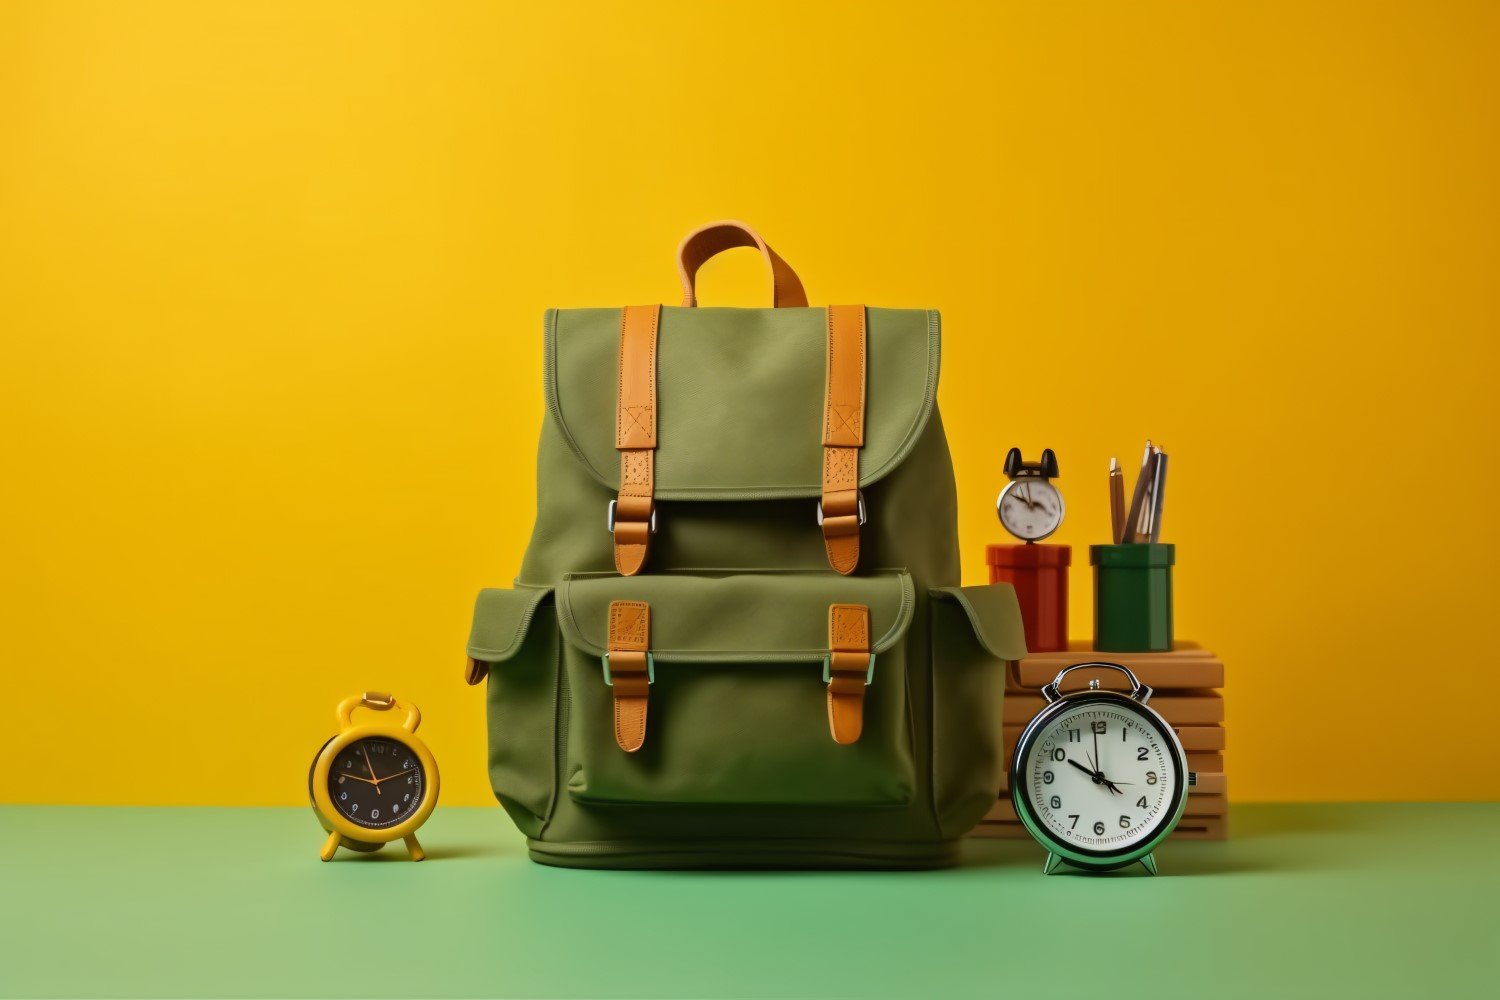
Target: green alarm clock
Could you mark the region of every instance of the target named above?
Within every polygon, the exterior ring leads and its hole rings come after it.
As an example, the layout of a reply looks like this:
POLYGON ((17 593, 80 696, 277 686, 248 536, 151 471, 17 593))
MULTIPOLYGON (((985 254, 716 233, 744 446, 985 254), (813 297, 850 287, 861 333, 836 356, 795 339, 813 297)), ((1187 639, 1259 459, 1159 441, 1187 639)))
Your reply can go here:
POLYGON ((1153 692, 1126 667, 1115 663, 1093 662, 1070 665, 1041 690, 1047 704, 1020 734, 1011 766, 1010 781, 1015 810, 1028 831, 1049 852, 1043 873, 1052 874, 1064 863, 1085 871, 1108 871, 1140 862, 1152 876, 1158 873, 1153 851, 1176 827, 1184 810, 1188 788, 1196 784, 1196 775, 1188 770, 1182 745, 1170 725, 1147 704, 1153 692), (1131 693, 1101 690, 1097 678, 1085 689, 1063 694, 1059 688, 1068 673, 1087 667, 1122 671, 1131 684, 1131 693))

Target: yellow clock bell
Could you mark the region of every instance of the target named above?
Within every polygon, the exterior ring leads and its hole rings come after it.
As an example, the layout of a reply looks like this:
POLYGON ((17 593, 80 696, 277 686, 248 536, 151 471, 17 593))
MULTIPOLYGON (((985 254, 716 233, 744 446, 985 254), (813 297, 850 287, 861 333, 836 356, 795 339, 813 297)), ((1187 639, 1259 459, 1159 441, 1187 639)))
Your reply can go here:
POLYGON ((403 839, 413 862, 426 857, 414 834, 435 808, 439 789, 439 776, 435 760, 423 741, 414 736, 422 715, 416 706, 385 693, 367 692, 344 699, 336 709, 340 730, 321 747, 309 771, 309 795, 320 824, 330 833, 321 850, 322 861, 331 861, 339 847, 361 852, 371 852, 396 839, 403 839), (399 725, 371 723, 355 725, 351 717, 357 708, 405 714, 399 725))

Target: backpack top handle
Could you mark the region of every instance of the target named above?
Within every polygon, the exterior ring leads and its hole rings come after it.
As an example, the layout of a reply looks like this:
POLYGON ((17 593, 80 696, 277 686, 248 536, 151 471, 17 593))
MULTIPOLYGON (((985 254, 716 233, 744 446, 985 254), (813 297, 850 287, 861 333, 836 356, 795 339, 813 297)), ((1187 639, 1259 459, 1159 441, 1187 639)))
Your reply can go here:
POLYGON ((774 307, 807 307, 808 301, 800 279, 788 264, 746 223, 734 219, 708 223, 688 234, 678 246, 679 269, 684 291, 683 307, 697 306, 695 282, 699 268, 718 253, 737 247, 752 247, 758 249, 767 263, 771 274, 774 307))

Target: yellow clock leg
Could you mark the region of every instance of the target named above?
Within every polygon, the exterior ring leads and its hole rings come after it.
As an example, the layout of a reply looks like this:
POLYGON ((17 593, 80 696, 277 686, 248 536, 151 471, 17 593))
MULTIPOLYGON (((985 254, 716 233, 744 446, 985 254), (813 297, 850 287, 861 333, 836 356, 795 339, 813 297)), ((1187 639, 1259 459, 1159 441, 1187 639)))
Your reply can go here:
POLYGON ((321 860, 325 862, 332 860, 340 844, 341 836, 338 832, 332 832, 324 844, 320 852, 321 860))
POLYGON ((404 839, 411 861, 418 862, 424 860, 426 855, 414 834, 408 834, 404 839))

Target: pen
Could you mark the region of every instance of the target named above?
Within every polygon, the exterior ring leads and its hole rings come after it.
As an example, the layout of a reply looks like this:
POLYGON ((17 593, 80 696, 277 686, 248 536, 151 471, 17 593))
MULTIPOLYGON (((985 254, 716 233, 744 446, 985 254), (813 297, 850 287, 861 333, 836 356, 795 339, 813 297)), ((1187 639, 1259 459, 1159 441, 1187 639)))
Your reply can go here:
MULTIPOLYGON (((1121 538, 1122 545, 1145 541, 1145 533, 1140 530, 1146 510, 1148 488, 1150 481, 1150 465, 1151 457, 1148 453, 1136 482, 1121 538)), ((1148 452, 1150 447, 1148 442, 1148 452)))
POLYGON ((1114 544, 1122 544, 1125 522, 1123 471, 1120 467, 1117 458, 1112 457, 1110 461, 1109 474, 1110 503, 1112 526, 1112 540, 1114 544))
POLYGON ((1158 448, 1156 452, 1151 491, 1151 514, 1149 534, 1149 541, 1156 544, 1159 540, 1161 529, 1165 480, 1167 472, 1167 454, 1158 448))

